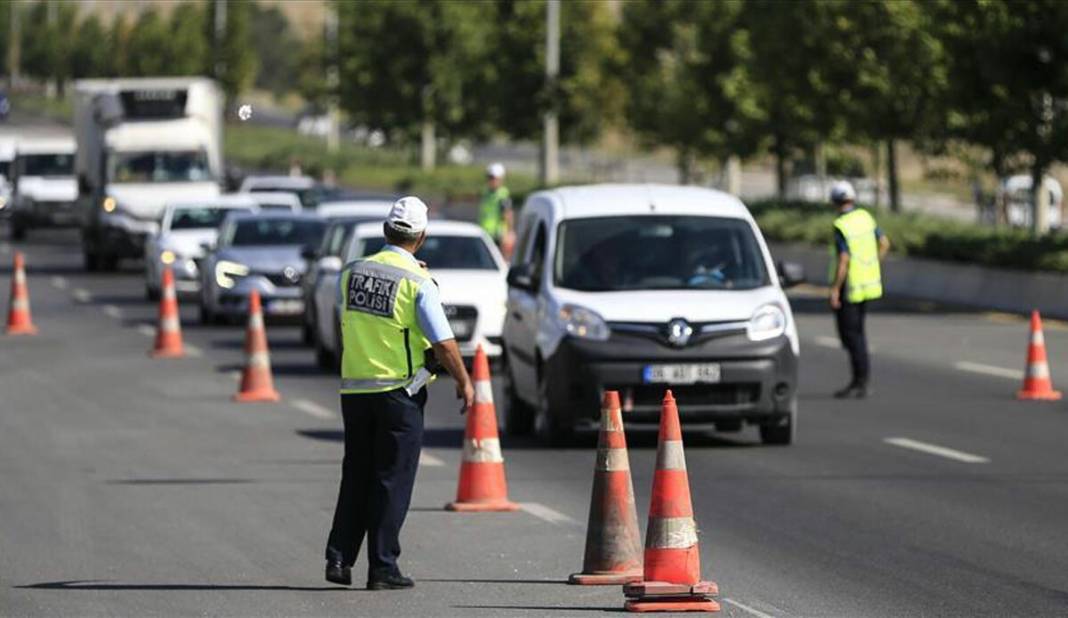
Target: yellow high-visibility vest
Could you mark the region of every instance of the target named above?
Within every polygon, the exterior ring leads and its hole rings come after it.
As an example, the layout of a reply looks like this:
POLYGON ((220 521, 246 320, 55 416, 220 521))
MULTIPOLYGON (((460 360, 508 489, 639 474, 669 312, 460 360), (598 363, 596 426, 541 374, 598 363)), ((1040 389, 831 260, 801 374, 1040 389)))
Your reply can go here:
POLYGON ((416 316, 416 301, 420 288, 430 275, 403 255, 384 249, 376 255, 350 263, 343 271, 340 280, 342 299, 340 325, 342 342, 341 393, 364 393, 383 392, 406 386, 424 364, 425 351, 432 346, 418 324, 416 316))
POLYGON ((479 224, 492 239, 499 240, 504 232, 504 217, 502 211, 502 202, 511 198, 507 187, 501 186, 493 190, 488 189, 484 191, 479 204, 479 224))
MULTIPOLYGON (((845 238, 849 250, 850 258, 844 292, 846 300, 852 304, 880 298, 883 293, 878 242, 875 234, 877 227, 875 220, 867 211, 860 208, 855 208, 837 217, 834 222, 834 226, 845 238)), ((832 241, 831 254, 830 281, 833 283, 837 270, 837 252, 832 241)))

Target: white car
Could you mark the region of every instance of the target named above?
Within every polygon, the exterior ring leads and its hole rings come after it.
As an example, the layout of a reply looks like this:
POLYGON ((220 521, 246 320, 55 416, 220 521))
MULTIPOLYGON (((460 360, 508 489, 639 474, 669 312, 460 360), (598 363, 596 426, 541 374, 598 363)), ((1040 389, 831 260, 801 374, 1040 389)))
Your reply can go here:
POLYGON ((16 143, 14 139, 1 138, 0 141, 0 219, 11 212, 10 208, 12 200, 12 180, 14 169, 14 162, 16 154, 16 143))
MULTIPOLYGON (((488 357, 498 357, 501 353, 501 331, 504 320, 506 293, 506 263, 494 243, 479 226, 467 222, 433 220, 429 222, 427 242, 415 257, 426 262, 431 275, 439 286, 441 299, 462 355, 472 357, 478 345, 482 345, 488 357)), ((337 328, 339 275, 343 264, 378 253, 385 243, 381 221, 357 224, 341 257, 322 258, 330 262, 320 265, 321 270, 315 290, 315 305, 317 312, 315 342, 317 360, 324 368, 336 367, 339 349, 337 328)))
POLYGON ((384 220, 395 200, 373 199, 358 200, 329 201, 319 204, 316 211, 319 216, 329 219, 347 217, 372 217, 384 220))
POLYGON ((157 300, 160 293, 162 265, 171 265, 175 276, 175 286, 177 292, 198 292, 200 284, 197 262, 205 256, 205 245, 215 245, 218 233, 218 228, 228 214, 232 212, 254 212, 260 207, 247 195, 231 194, 212 198, 169 203, 165 206, 159 231, 146 238, 144 259, 145 267, 146 296, 151 300, 157 300))
POLYGON ((729 194, 701 188, 658 185, 596 185, 539 191, 527 198, 518 223, 519 238, 509 274, 508 309, 503 335, 506 351, 507 429, 518 434, 533 430, 548 441, 566 441, 575 430, 597 427, 602 392, 619 390, 627 423, 658 423, 664 391, 672 388, 684 425, 709 424, 723 431, 741 430, 743 423, 757 424, 764 443, 790 444, 796 427, 798 343, 796 327, 784 289, 804 279, 797 264, 776 268, 756 223, 743 203, 729 194))
POLYGON ((282 191, 256 191, 245 194, 257 203, 261 210, 276 210, 294 212, 298 212, 302 211, 303 207, 299 197, 296 194, 282 191))

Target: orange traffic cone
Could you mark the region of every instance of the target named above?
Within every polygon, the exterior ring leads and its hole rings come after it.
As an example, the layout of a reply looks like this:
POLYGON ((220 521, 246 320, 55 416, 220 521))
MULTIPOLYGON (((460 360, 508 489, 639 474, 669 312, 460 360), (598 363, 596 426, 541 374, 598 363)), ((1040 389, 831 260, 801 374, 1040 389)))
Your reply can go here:
POLYGON ((1017 398, 1023 400, 1060 400, 1062 393, 1053 389, 1044 341, 1041 319, 1038 311, 1034 310, 1031 315, 1030 332, 1030 342, 1028 348, 1027 363, 1023 387, 1017 394, 1017 398))
POLYGON ((487 358, 480 345, 475 356, 472 375, 475 391, 475 404, 468 412, 463 447, 463 454, 456 500, 444 506, 447 510, 465 512, 490 511, 518 511, 518 505, 508 500, 504 464, 499 441, 496 414, 493 400, 491 382, 487 358))
POLYGON ((719 593, 715 583, 700 580, 700 563, 696 523, 694 519, 677 407, 672 394, 669 389, 665 395, 662 406, 656 467, 653 484, 644 556, 644 573, 642 582, 624 585, 624 592, 628 599, 625 604, 625 610, 637 612, 668 611, 719 611, 720 605, 711 598, 719 593))
POLYGON ((184 353, 180 324, 180 318, 175 287, 173 272, 170 266, 164 266, 162 280, 157 333, 153 350, 150 351, 150 355, 155 358, 177 358, 182 357, 184 353))
POLYGON ((642 577, 642 551, 618 391, 605 391, 601 413, 601 426, 588 523, 583 571, 570 576, 569 583, 587 585, 617 585, 640 581, 642 577))
POLYGON ((280 394, 274 389, 260 296, 257 290, 253 290, 249 297, 249 314, 245 345, 247 361, 242 376, 239 392, 234 396, 234 400, 240 402, 276 402, 280 400, 280 394))
POLYGON ((29 296, 24 265, 24 255, 20 252, 16 252, 14 256, 14 262, 8 318, 5 333, 11 335, 32 335, 37 334, 38 330, 32 323, 29 296))

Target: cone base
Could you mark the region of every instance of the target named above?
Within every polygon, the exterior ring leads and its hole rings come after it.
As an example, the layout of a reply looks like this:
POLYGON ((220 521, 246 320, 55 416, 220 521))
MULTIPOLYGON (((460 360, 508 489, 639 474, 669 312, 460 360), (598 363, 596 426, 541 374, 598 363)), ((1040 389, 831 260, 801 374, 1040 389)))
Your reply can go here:
POLYGON ((29 325, 8 326, 5 330, 5 334, 10 335, 34 335, 38 334, 38 329, 31 324, 29 325))
POLYGON ((233 398, 234 402, 246 403, 269 402, 276 402, 280 401, 280 394, 276 391, 254 391, 252 392, 243 392, 235 394, 233 398))
POLYGON ((452 502, 445 505, 445 510, 457 512, 511 512, 519 510, 519 505, 506 500, 496 500, 498 501, 476 502, 452 502))
POLYGON ((1059 401, 1062 397, 1062 393, 1059 391, 1018 391, 1016 396, 1018 400, 1045 401, 1059 401))
POLYGON ((622 585, 641 581, 643 576, 643 572, 641 568, 628 571, 597 573, 578 573, 572 574, 569 578, 568 583, 574 585, 622 585))
POLYGON ((151 358, 179 358, 184 357, 184 349, 179 348, 177 349, 172 349, 152 350, 148 353, 151 358))
POLYGON ((694 598, 684 598, 667 598, 660 600, 629 600, 625 602, 624 609, 629 612, 700 612, 711 613, 718 612, 722 609, 716 601, 700 597, 694 598))

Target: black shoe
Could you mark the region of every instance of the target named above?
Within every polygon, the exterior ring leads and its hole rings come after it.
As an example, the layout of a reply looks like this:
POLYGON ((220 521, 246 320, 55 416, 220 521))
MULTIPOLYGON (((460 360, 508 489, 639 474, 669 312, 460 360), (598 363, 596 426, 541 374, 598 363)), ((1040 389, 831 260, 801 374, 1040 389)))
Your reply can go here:
POLYGON ((855 396, 855 392, 858 387, 855 383, 851 383, 840 390, 833 392, 833 397, 837 399, 844 399, 851 398, 855 396))
POLYGON ((415 584, 411 578, 406 577, 399 573, 394 574, 386 574, 369 579, 367 585, 367 590, 393 590, 413 588, 415 584))
POLYGON ((867 384, 862 384, 854 387, 853 396, 858 399, 865 399, 871 394, 871 390, 867 384))
POLYGON ((328 561, 326 565, 325 573, 325 577, 328 582, 347 586, 352 584, 351 568, 340 562, 328 561))

